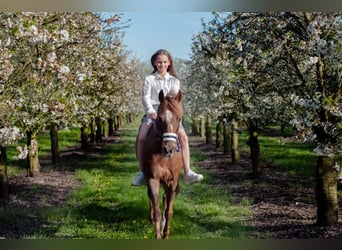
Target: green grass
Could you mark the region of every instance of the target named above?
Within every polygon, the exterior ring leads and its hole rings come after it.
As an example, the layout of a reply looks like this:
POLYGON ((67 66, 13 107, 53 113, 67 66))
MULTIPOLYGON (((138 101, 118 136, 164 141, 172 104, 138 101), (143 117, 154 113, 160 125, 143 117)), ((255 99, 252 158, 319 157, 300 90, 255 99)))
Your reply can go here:
MULTIPOLYGON (((289 175, 289 176, 294 175, 292 176, 300 175, 304 177, 315 177, 317 161, 318 156, 313 152, 315 146, 313 143, 287 142, 282 138, 278 136, 271 136, 259 135, 259 140, 263 161, 268 164, 273 164, 281 167, 285 169, 289 175)), ((239 137, 239 149, 245 152, 249 152, 249 148, 246 142, 248 139, 248 131, 243 131, 239 137)), ((335 161, 342 167, 342 154, 335 155, 335 161)), ((338 190, 338 196, 342 198, 342 190, 338 190)), ((287 131, 286 135, 290 136, 292 131, 287 131)), ((273 129, 279 129, 279 127, 273 127, 273 129)))
MULTIPOLYGON (((75 173, 76 177, 83 182, 83 186, 73 191, 68 197, 66 206, 54 207, 46 209, 38 208, 16 209, 0 211, 0 225, 10 225, 14 228, 32 227, 23 238, 36 239, 62 238, 83 239, 154 239, 154 229, 148 219, 148 200, 146 186, 138 187, 132 187, 130 183, 138 170, 134 148, 135 138, 139 120, 127 128, 120 131, 123 141, 109 145, 94 157, 89 157, 87 161, 80 162, 75 173)), ((251 229, 244 225, 244 221, 250 218, 251 214, 248 201, 244 201, 240 204, 229 204, 231 199, 227 190, 209 187, 210 176, 200 170, 206 177, 202 183, 186 186, 180 181, 180 192, 177 196, 174 206, 174 214, 171 227, 171 239, 229 239, 236 238, 241 239, 248 238, 248 233, 251 229)), ((78 143, 78 131, 61 131, 59 139, 61 148, 71 146, 78 143)), ((43 133, 38 137, 43 156, 48 153, 49 144, 48 133, 43 133)), ((196 162, 204 160, 203 154, 197 151, 192 151, 192 168, 197 172, 196 162)), ((12 167, 20 162, 14 160, 10 162, 12 167)))
MULTIPOLYGON (((8 164, 8 175, 16 175, 23 171, 26 167, 26 159, 17 160, 15 157, 18 155, 18 151, 15 149, 18 145, 22 147, 26 146, 26 139, 23 139, 14 145, 12 145, 7 148, 8 164)), ((80 144, 80 131, 77 129, 72 129, 70 130, 60 130, 58 133, 59 145, 59 149, 62 150, 80 144)), ((50 153, 50 139, 48 130, 44 130, 38 135, 39 151, 39 157, 42 158, 47 157, 50 153)))
MULTIPOLYGON (((317 156, 313 151, 314 145, 309 143, 296 143, 282 142, 279 136, 271 137, 273 136, 267 136, 259 135, 259 140, 263 161, 269 164, 272 164, 283 167, 291 174, 301 174, 307 176, 313 176, 315 172, 317 156)), ((249 146, 245 143, 248 139, 248 133, 244 130, 239 137, 239 149, 245 152, 249 152, 249 146)))
POLYGON ((289 172, 294 174, 299 173, 310 176, 314 175, 316 165, 317 157, 313 151, 314 146, 312 144, 292 143, 287 143, 283 144, 278 142, 280 141, 276 138, 260 136, 260 141, 262 153, 265 161, 269 163, 285 167, 289 172))
MULTIPOLYGON (((58 237, 103 238, 144 239, 153 238, 154 234, 153 228, 148 219, 148 202, 146 187, 131 187, 130 183, 138 169, 134 152, 135 129, 122 131, 123 143, 114 145, 110 147, 107 154, 101 156, 101 160, 85 164, 76 174, 86 185, 82 188, 75 191, 70 197, 69 202, 73 209, 73 223, 76 227, 63 226, 58 233, 58 237)), ((235 207, 229 205, 229 196, 220 190, 208 189, 206 182, 186 187, 181 182, 181 190, 176 199, 174 206, 174 216, 172 221, 171 238, 176 239, 219 238, 244 238, 247 230, 241 222, 250 217, 250 212, 247 207, 235 207)), ((192 161, 202 160, 203 156, 197 152, 193 152, 192 161)))
MULTIPOLYGON (((139 119, 135 123, 120 131, 122 141, 110 144, 99 153, 78 164, 75 174, 78 179, 82 181, 83 186, 74 190, 67 198, 67 206, 53 207, 46 209, 32 207, 13 209, 0 209, 0 225, 10 225, 15 229, 32 228, 21 238, 34 239, 69 239, 152 239, 154 235, 153 227, 148 220, 148 198, 145 186, 139 187, 132 187, 130 183, 138 170, 135 154, 134 145, 139 119)), ((245 221, 251 218, 250 206, 252 201, 243 198, 239 204, 232 204, 229 190, 210 185, 212 178, 209 174, 197 168, 196 163, 205 160, 204 154, 191 148, 191 164, 193 169, 204 174, 205 178, 203 182, 188 186, 180 182, 180 192, 176 198, 174 206, 174 214, 171 227, 171 239, 247 239, 253 229, 245 225, 245 221)), ((301 174, 312 175, 315 168, 316 157, 312 152, 312 145, 296 143, 280 143, 279 138, 273 137, 260 136, 260 143, 263 157, 266 162, 282 166, 287 169, 290 174, 301 174)), ((60 150, 79 144, 79 130, 74 130, 59 132, 60 150)), ((9 168, 14 170, 9 171, 9 175, 14 175, 22 171, 23 161, 13 160, 14 148, 7 150, 11 158, 9 168)), ((49 154, 49 139, 48 132, 44 132, 39 135, 41 158, 49 154)), ((240 150, 248 151, 248 147, 244 144, 248 136, 243 132, 240 137, 240 150)), ((266 183, 260 183, 266 188, 272 188, 266 183)), ((247 179, 244 185, 248 186, 250 183, 247 179)), ((32 185, 31 192, 36 189, 32 185)), ((267 235, 259 237, 267 238, 267 235)))

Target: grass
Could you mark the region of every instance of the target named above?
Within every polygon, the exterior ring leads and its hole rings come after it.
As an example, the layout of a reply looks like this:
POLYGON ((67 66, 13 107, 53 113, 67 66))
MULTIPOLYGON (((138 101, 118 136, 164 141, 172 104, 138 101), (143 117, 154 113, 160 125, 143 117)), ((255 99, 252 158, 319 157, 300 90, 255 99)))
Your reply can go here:
MULTIPOLYGON (((77 177, 86 183, 85 187, 77 190, 70 196, 69 204, 74 208, 72 218, 76 219, 71 224, 78 226, 74 227, 64 226, 57 235, 61 237, 101 238, 132 239, 150 239, 154 236, 153 228, 148 219, 148 202, 146 187, 131 187, 130 183, 137 171, 137 165, 134 153, 134 144, 136 129, 122 131, 123 143, 111 146, 108 154, 101 156, 101 160, 86 164, 76 172, 77 177)), ((218 190, 208 190, 206 182, 186 187, 181 183, 181 191, 177 197, 174 206, 174 216, 172 221, 171 238, 176 239, 221 238, 244 238, 247 230, 240 221, 251 216, 248 208, 229 206, 229 197, 218 190)), ((202 158, 200 154, 194 152, 192 159, 193 163, 202 158)))
MULTIPOLYGON (((0 225, 10 225, 14 229, 32 228, 21 238, 32 239, 147 239, 152 239, 154 235, 153 227, 148 220, 148 200, 145 186, 141 187, 132 187, 130 183, 138 169, 135 157, 134 144, 139 120, 119 132, 123 141, 108 145, 101 153, 78 164, 75 175, 85 185, 74 190, 67 198, 67 206, 47 208, 32 207, 13 209, 0 209, 0 225)), ((251 217, 250 200, 244 199, 238 204, 232 204, 229 192, 218 187, 210 185, 211 179, 210 175, 200 170, 206 177, 203 182, 188 186, 181 185, 180 192, 176 198, 174 206, 174 214, 171 227, 171 239, 247 239, 252 229, 243 223, 251 217)), ((290 174, 299 174, 312 175, 314 170, 316 157, 312 152, 312 145, 295 143, 280 143, 278 138, 274 137, 260 136, 260 143, 263 157, 266 162, 282 166, 287 169, 290 174)), ((79 143, 79 130, 74 130, 59 132, 60 148, 64 149, 79 143)), ((10 156, 9 169, 9 175, 14 175, 22 170, 23 161, 13 160, 15 154, 13 146, 7 151, 10 156)), ((49 151, 49 141, 48 132, 42 132, 39 137, 41 156, 47 155, 49 151)), ((201 152, 191 149, 191 166, 196 172, 196 163, 205 160, 204 156, 201 152)), ((240 150, 249 151, 245 142, 248 136, 243 132, 240 137, 240 150)), ((252 185, 247 179, 244 185, 252 185)), ((262 183, 266 188, 270 188, 267 183, 262 183)))
MULTIPOLYGON (((8 161, 8 175, 16 175, 22 171, 26 168, 26 159, 19 160, 15 159, 19 152, 15 149, 18 145, 22 147, 26 146, 26 139, 22 139, 16 144, 8 147, 7 151, 8 161)), ((80 144, 80 131, 76 129, 69 130, 61 130, 58 132, 59 146, 60 150, 80 144)), ((44 130, 38 135, 39 151, 39 157, 45 157, 50 154, 51 150, 50 149, 50 139, 48 130, 44 130)))
MULTIPOLYGON (((281 137, 277 136, 273 136, 259 135, 259 141, 263 160, 269 164, 272 164, 283 167, 291 174, 301 174, 305 176, 311 176, 315 175, 317 159, 317 155, 313 151, 315 145, 311 143, 284 142, 281 137)), ((249 152, 249 146, 245 143, 248 139, 248 133, 244 130, 239 137, 239 149, 242 151, 249 152)), ((338 163, 342 166, 342 155, 337 155, 335 158, 338 163)))
MULTIPOLYGON (((0 225, 11 225, 12 229, 28 227, 32 228, 22 238, 33 239, 69 239, 154 239, 154 232, 148 218, 148 200, 146 187, 132 187, 130 183, 138 170, 135 156, 134 143, 139 120, 128 127, 120 131, 122 142, 114 143, 105 148, 101 153, 80 163, 75 173, 76 177, 83 182, 83 186, 74 190, 67 198, 67 206, 55 207, 44 209, 36 207, 5 210, 0 210, 0 225)), ((248 201, 233 205, 229 203, 231 199, 227 190, 209 187, 210 177, 204 173, 208 177, 202 183, 186 186, 181 182, 180 192, 176 198, 174 206, 174 214, 171 227, 171 239, 241 239, 248 238, 249 227, 244 226, 244 221, 250 218, 251 214, 248 201)), ((64 148, 78 143, 78 131, 61 131, 59 139, 64 148)), ((43 133, 38 137, 43 156, 47 153, 49 146, 48 133, 43 133)), ((205 159, 200 152, 192 151, 192 167, 196 172, 196 163, 205 159)), ((10 167, 21 163, 13 160, 10 167)), ((14 175, 15 171, 10 172, 14 175)))
MULTIPOLYGON (((315 146, 313 143, 285 142, 282 137, 277 136, 273 136, 259 135, 259 140, 263 161, 266 163, 276 165, 281 167, 285 169, 290 176, 300 175, 306 177, 314 177, 316 173, 317 157, 318 157, 313 151, 315 146)), ((249 148, 246 142, 248 139, 248 131, 243 131, 239 137, 239 147, 241 151, 249 152, 249 148)), ((335 156, 336 162, 342 167, 342 154, 340 154, 335 156)), ((338 196, 342 198, 342 190, 338 190, 338 196)), ((288 131, 287 134, 291 136, 291 131, 288 131)), ((278 129, 280 128, 274 127, 272 129, 278 129)))

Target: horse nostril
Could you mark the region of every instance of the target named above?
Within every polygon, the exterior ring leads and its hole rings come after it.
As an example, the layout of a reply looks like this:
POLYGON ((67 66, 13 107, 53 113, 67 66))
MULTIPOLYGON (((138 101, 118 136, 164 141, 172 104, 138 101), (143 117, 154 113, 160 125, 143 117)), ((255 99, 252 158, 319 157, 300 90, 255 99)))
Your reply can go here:
POLYGON ((163 153, 165 156, 170 158, 171 157, 172 157, 174 150, 167 145, 166 145, 164 146, 163 147, 163 153))

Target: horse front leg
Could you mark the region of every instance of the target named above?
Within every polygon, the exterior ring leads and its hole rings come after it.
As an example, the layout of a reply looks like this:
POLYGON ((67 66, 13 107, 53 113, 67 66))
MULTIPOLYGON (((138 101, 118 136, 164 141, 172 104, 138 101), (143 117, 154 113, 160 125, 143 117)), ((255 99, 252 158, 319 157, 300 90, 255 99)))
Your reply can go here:
POLYGON ((154 224, 154 210, 153 206, 152 201, 153 200, 149 199, 149 219, 151 224, 154 224))
MULTIPOLYGON (((164 232, 166 222, 166 217, 167 203, 168 201, 166 192, 164 192, 163 197, 163 210, 162 219, 161 228, 161 232, 163 232, 164 232)), ((164 237, 164 233, 163 233, 163 235, 164 237)))
POLYGON ((171 219, 173 215, 173 207, 174 201, 176 194, 176 190, 175 192, 174 188, 169 188, 171 189, 168 189, 164 198, 165 199, 164 204, 164 209, 165 225, 163 225, 163 237, 164 239, 168 239, 170 234, 171 219))
POLYGON ((155 238, 157 239, 161 239, 161 231, 160 226, 161 220, 161 216, 159 204, 159 180, 157 180, 150 178, 148 181, 148 194, 150 201, 150 220, 153 225, 154 225, 155 229, 155 238))

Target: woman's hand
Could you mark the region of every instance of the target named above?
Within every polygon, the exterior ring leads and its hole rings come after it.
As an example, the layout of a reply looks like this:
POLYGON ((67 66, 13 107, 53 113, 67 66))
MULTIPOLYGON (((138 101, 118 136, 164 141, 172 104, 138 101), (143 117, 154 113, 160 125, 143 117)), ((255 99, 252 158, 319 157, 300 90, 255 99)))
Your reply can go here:
POLYGON ((156 120, 158 115, 156 114, 158 113, 154 113, 150 114, 150 117, 154 120, 156 120))

